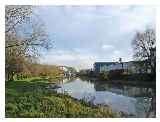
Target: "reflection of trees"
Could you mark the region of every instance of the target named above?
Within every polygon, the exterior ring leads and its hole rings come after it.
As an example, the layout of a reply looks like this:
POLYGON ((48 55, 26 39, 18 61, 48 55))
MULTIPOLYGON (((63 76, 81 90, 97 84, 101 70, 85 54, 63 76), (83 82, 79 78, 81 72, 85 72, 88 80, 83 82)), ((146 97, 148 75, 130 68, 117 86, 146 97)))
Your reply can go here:
POLYGON ((96 81, 96 78, 93 78, 85 76, 80 76, 82 77, 78 77, 83 81, 93 82, 96 81))
POLYGON ((149 117, 156 117, 156 101, 155 97, 152 97, 151 100, 150 106, 148 112, 147 110, 146 115, 147 119, 149 117))
POLYGON ((96 91, 107 91, 112 92, 118 94, 124 94, 122 95, 133 97, 137 99, 137 104, 139 104, 138 106, 142 109, 143 109, 144 114, 145 112, 145 117, 155 117, 156 115, 156 97, 155 97, 156 95, 155 88, 150 88, 149 86, 145 86, 127 85, 118 84, 114 84, 107 82, 105 82, 94 79, 87 78, 83 77, 82 79, 81 77, 81 80, 91 82, 94 84, 94 87, 96 91))
POLYGON ((102 83, 102 84, 95 82, 94 83, 94 87, 96 90, 97 91, 105 91, 110 89, 111 85, 102 83))
POLYGON ((149 117, 155 117, 156 113, 156 101, 155 92, 152 88, 152 90, 149 88, 144 88, 146 89, 142 89, 146 91, 145 95, 140 96, 136 97, 137 99, 137 104, 136 102, 137 109, 137 113, 138 111, 140 115, 142 113, 144 114, 143 116, 148 118, 149 117))
POLYGON ((157 91, 153 90, 151 100, 150 106, 148 111, 147 112, 146 117, 156 117, 156 92, 157 91))

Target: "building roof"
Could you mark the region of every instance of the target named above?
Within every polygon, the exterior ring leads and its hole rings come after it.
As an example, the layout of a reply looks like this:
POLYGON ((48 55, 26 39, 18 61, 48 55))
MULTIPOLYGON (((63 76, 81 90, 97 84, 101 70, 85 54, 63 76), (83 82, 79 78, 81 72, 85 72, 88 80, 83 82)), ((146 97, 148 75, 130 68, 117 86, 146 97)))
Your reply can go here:
POLYGON ((96 62, 93 64, 114 64, 118 62, 116 62, 96 62))
MULTIPOLYGON (((115 64, 120 62, 96 62, 93 64, 115 64)), ((125 62, 121 62, 124 63, 132 63, 130 62, 134 63, 145 62, 143 61, 129 61, 125 62)))

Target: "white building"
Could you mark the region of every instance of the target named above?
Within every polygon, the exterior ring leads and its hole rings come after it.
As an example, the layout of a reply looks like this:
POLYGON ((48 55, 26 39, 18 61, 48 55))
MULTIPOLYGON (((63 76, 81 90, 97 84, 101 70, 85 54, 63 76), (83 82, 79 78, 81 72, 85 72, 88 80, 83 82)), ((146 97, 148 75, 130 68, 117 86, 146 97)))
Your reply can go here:
POLYGON ((69 70, 64 66, 59 66, 60 70, 67 72, 69 70))
POLYGON ((59 69, 63 71, 63 75, 66 77, 68 77, 75 76, 75 72, 70 71, 67 66, 59 66, 59 69))

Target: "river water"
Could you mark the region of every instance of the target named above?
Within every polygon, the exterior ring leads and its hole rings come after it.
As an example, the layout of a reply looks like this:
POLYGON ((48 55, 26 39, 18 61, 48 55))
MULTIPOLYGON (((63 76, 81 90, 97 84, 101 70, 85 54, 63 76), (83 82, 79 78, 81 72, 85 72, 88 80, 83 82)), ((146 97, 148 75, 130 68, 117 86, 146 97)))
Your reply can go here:
POLYGON ((142 87, 137 86, 121 85, 108 83, 97 80, 85 79, 77 78, 75 79, 65 79, 58 84, 59 88, 54 89, 59 93, 67 93, 71 96, 77 99, 82 99, 89 102, 89 101, 93 103, 94 104, 98 104, 110 106, 113 111, 118 112, 124 113, 128 115, 128 117, 155 117, 155 102, 153 102, 155 98, 155 88, 140 86, 142 87))

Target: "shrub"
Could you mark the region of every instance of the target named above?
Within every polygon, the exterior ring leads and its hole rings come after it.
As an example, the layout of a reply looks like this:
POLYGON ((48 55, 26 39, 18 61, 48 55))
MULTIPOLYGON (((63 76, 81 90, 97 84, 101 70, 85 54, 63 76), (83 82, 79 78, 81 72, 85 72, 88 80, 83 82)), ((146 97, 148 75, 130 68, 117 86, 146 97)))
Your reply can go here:
POLYGON ((109 80, 109 72, 101 72, 100 75, 101 78, 105 80, 109 80))
POLYGON ((109 70, 108 77, 110 79, 121 79, 123 75, 123 70, 111 70, 110 72, 109 70))

